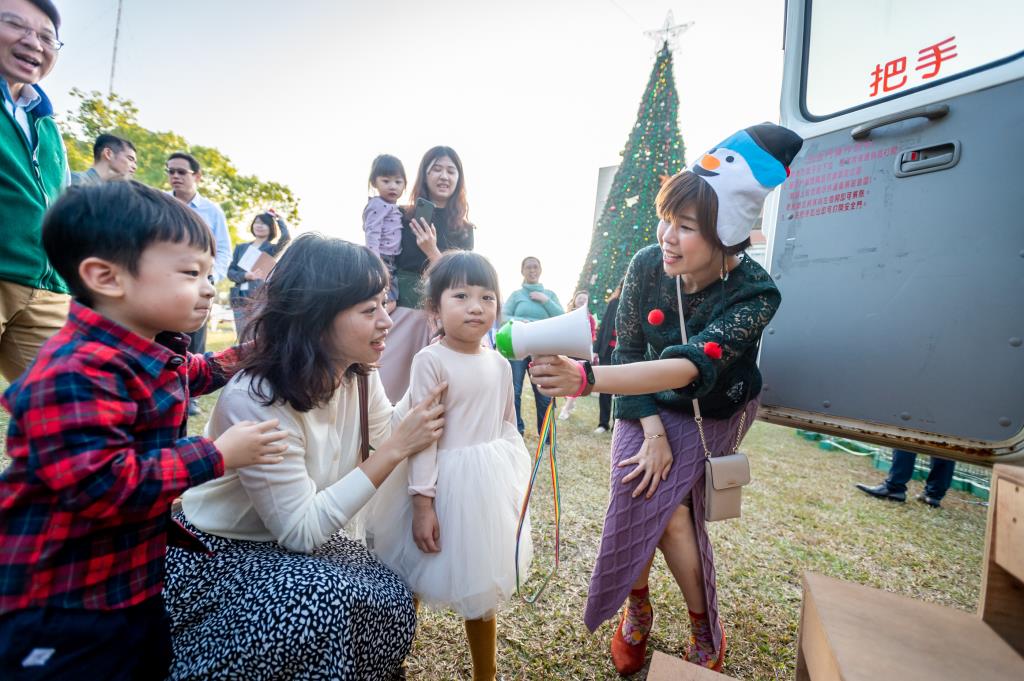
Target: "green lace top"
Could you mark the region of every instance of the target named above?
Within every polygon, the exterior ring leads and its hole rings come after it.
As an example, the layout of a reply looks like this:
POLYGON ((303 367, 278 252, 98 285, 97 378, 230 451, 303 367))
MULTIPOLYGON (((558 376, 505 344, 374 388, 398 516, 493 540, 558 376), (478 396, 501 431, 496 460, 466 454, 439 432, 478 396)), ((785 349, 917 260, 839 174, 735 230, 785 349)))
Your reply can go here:
POLYGON ((695 363, 700 375, 691 385, 650 394, 631 396, 614 396, 614 414, 616 418, 637 419, 657 413, 659 408, 692 413, 692 398, 698 398, 703 415, 713 418, 726 418, 737 412, 744 403, 760 393, 762 382, 756 363, 759 342, 764 329, 776 312, 782 296, 766 271, 746 254, 724 282, 717 281, 699 292, 683 295, 688 343, 681 344, 675 280, 664 273, 660 247, 655 243, 636 253, 627 269, 616 318, 618 343, 612 357, 612 364, 625 364, 656 359, 685 358, 695 363), (712 340, 721 346, 722 358, 713 359, 704 353, 704 345, 712 340), (664 313, 664 321, 656 326, 647 317, 654 308, 664 313))

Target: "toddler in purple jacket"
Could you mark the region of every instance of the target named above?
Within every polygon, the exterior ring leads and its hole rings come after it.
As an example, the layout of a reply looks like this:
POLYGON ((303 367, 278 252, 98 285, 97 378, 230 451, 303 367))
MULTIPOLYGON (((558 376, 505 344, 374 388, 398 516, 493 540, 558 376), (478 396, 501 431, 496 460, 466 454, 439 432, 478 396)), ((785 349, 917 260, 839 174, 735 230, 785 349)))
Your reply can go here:
POLYGON ((387 267, 390 278, 390 283, 387 300, 389 312, 393 310, 399 296, 396 272, 396 259, 401 251, 402 214, 396 203, 404 191, 407 182, 404 167, 399 159, 386 153, 374 158, 368 183, 370 189, 375 190, 377 195, 370 197, 363 213, 363 224, 366 246, 379 255, 387 267))

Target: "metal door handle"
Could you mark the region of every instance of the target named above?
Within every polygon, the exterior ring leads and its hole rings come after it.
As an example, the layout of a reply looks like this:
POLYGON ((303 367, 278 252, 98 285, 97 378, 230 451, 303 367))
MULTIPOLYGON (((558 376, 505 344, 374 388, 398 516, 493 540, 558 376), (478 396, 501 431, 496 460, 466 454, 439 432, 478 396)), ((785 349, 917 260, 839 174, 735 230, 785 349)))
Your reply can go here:
POLYGON ((929 105, 885 116, 857 126, 851 131, 851 135, 854 140, 859 140, 867 138, 872 130, 895 123, 915 118, 922 117, 932 120, 936 120, 949 114, 949 106, 945 104, 936 105, 929 105))
POLYGON ((896 177, 904 177, 941 170, 953 167, 958 163, 961 152, 961 145, 958 139, 952 141, 926 147, 904 151, 897 156, 894 172, 896 177))

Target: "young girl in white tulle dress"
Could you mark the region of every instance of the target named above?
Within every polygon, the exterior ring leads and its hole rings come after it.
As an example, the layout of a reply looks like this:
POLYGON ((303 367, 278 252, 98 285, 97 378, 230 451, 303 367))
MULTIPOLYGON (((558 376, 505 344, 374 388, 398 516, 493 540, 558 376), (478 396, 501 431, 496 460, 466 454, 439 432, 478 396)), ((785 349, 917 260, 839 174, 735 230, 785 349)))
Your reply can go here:
MULTIPOLYGON (((500 297, 496 271, 484 257, 470 252, 452 251, 442 256, 426 274, 424 301, 443 329, 440 341, 425 348, 413 358, 409 394, 414 402, 440 381, 447 381, 445 433, 436 445, 408 459, 407 476, 397 469, 378 490, 369 521, 377 557, 400 575, 423 605, 452 610, 463 616, 473 664, 473 679, 494 679, 496 672, 496 611, 515 594, 516 528, 529 475, 530 457, 517 430, 509 362, 481 343, 496 319, 500 297)), ((532 555, 527 523, 519 552, 520 572, 527 573, 532 555)))

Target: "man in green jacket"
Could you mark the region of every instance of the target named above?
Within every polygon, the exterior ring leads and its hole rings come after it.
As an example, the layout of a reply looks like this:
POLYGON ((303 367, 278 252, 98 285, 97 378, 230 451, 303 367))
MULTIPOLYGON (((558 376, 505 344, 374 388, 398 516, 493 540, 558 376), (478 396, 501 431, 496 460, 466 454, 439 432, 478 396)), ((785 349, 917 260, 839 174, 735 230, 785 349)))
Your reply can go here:
POLYGON ((0 268, 0 372, 9 382, 20 375, 33 360, 40 346, 63 325, 68 313, 69 299, 65 283, 49 264, 41 244, 41 226, 44 213, 68 182, 68 167, 66 153, 60 133, 53 119, 53 106, 37 84, 52 70, 62 43, 58 40, 59 14, 51 0, 0 0, 0 98, 3 104, 0 114, 0 268))

